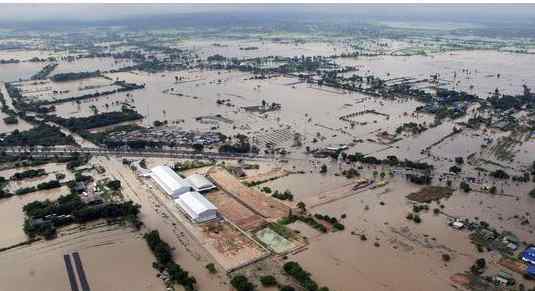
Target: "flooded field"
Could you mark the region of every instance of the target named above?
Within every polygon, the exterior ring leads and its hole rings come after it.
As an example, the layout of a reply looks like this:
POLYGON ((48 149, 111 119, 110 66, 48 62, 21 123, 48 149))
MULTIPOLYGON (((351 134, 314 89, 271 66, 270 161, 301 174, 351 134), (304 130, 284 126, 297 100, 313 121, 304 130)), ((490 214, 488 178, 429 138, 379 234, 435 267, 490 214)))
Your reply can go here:
POLYGON ((42 201, 48 199, 52 200, 56 199, 60 196, 67 193, 68 188, 66 188, 40 191, 27 194, 23 196, 17 196, 6 199, 0 199, 0 216, 3 222, 0 227, 3 234, 0 243, 0 248, 7 247, 27 240, 27 237, 23 230, 24 220, 25 217, 22 209, 24 205, 36 200, 42 201))
POLYGON ((48 242, 39 242, 23 248, 1 253, 1 264, 4 271, 1 275, 4 288, 23 290, 35 290, 36 285, 42 290, 59 291, 57 290, 71 290, 64 261, 64 255, 69 255, 74 252, 79 253, 90 290, 159 290, 164 288, 164 284, 156 277, 156 273, 151 266, 153 257, 145 242, 139 235, 120 228, 104 226, 100 225, 82 232, 76 230, 72 233, 59 238, 52 244, 48 242), (130 276, 129 280, 118 279, 130 276))
POLYGON ((508 94, 517 94, 522 93, 522 85, 535 86, 532 76, 532 69, 528 64, 535 62, 535 55, 507 53, 492 51, 459 51, 420 56, 389 56, 349 58, 337 60, 341 65, 358 66, 358 74, 372 74, 388 79, 403 77, 411 77, 417 79, 428 79, 431 75, 439 74, 440 80, 444 80, 449 88, 453 88, 476 94, 484 98, 498 88, 500 92, 508 94))

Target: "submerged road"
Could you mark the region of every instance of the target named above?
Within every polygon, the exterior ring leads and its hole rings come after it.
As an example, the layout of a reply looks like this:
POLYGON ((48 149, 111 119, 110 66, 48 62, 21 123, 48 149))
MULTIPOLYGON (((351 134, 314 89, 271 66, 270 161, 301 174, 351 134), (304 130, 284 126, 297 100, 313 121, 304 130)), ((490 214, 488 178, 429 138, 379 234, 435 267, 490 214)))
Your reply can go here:
POLYGON ((76 280, 76 276, 75 276, 72 264, 70 257, 70 255, 66 254, 64 256, 64 260, 67 273, 71 289, 71 291, 79 291, 78 285, 76 280))
POLYGON ((77 252, 72 253, 72 254, 75 264, 75 265, 78 275, 82 289, 82 291, 90 291, 90 288, 87 279, 81 260, 78 252, 77 252))

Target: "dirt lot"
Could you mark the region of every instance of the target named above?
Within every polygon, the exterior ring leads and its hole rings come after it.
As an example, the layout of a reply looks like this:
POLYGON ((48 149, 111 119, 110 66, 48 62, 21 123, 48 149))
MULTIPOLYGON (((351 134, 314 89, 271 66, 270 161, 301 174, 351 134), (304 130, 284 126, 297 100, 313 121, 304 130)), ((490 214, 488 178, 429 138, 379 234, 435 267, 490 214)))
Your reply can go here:
POLYGON ((269 251, 263 248, 227 222, 213 222, 202 226, 202 234, 206 243, 203 244, 223 267, 226 271, 230 271, 239 267, 263 258, 269 255, 269 251))
POLYGON ((216 182, 217 186, 245 204, 250 209, 267 219, 273 221, 277 220, 288 215, 289 211, 289 207, 255 190, 244 185, 236 178, 223 168, 215 167, 208 172, 209 177, 216 182))
POLYGON ((206 194, 206 198, 211 202, 217 207, 219 212, 227 219, 231 221, 243 230, 248 231, 252 230, 257 229, 264 225, 266 222, 262 217, 256 214, 248 208, 243 205, 238 201, 234 198, 222 191, 214 191, 206 194))

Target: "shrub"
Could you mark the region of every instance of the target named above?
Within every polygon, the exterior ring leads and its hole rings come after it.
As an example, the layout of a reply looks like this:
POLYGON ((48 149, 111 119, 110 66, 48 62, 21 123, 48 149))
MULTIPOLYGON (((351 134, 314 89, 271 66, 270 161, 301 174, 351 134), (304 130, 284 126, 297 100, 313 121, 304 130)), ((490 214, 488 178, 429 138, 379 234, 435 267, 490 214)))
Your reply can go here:
POLYGON ((260 190, 263 192, 270 194, 272 191, 270 187, 266 186, 265 186, 260 190))
POLYGON ((206 265, 206 267, 210 273, 214 274, 217 273, 217 270, 214 264, 212 263, 210 263, 206 265))
POLYGON ((472 190, 469 184, 463 181, 460 184, 460 188, 465 192, 467 193, 471 191, 472 190))
POLYGON ((241 275, 236 275, 231 281, 231 285, 238 291, 253 291, 256 289, 254 285, 248 281, 248 280, 245 276, 241 275))
POLYGON ((500 179, 509 179, 510 175, 501 169, 498 169, 498 170, 491 172, 489 175, 495 178, 500 179))
POLYGON ((345 228, 346 227, 342 224, 337 222, 338 223, 333 224, 333 227, 337 230, 344 230, 345 228))
POLYGON ((120 189, 121 187, 121 181, 119 180, 113 180, 106 183, 106 186, 112 190, 116 191, 120 189))
POLYGON ((450 255, 448 254, 442 254, 442 260, 446 262, 449 262, 451 259, 450 255))
POLYGON ((455 165, 453 167, 452 165, 449 169, 449 172, 457 174, 461 172, 462 170, 461 168, 455 165))
POLYGON ((277 285, 277 281, 275 277, 271 275, 266 275, 268 276, 264 276, 260 277, 260 281, 263 287, 269 287, 277 285))
POLYGON ((535 187, 534 189, 530 191, 528 195, 532 198, 534 198, 535 200, 535 187))

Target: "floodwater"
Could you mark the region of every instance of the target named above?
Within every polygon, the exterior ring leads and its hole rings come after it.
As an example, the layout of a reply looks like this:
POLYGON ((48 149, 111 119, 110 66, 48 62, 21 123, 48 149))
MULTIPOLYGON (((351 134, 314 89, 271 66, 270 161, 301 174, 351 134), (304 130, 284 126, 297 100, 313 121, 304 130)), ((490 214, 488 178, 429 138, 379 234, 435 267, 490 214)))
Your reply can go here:
POLYGON ((109 227, 104 224, 91 229, 82 231, 74 229, 71 234, 56 239, 52 242, 38 242, 28 246, 7 251, 0 254, 0 267, 3 271, 0 275, 3 290, 33 291, 38 285, 40 290, 49 291, 70 290, 68 279, 63 256, 78 251, 91 290, 122 290, 149 291, 166 289, 163 282, 158 278, 152 264, 154 257, 139 233, 133 233, 128 229, 113 227, 109 227))
MULTIPOLYGON (((418 225, 404 217, 413 209, 404 196, 419 189, 395 178, 386 187, 368 191, 309 210, 313 213, 319 213, 337 217, 346 214, 347 218, 342 220, 346 227, 346 231, 314 236, 310 238, 310 244, 307 250, 294 256, 289 256, 289 260, 297 260, 311 273, 313 278, 332 289, 343 290, 451 290, 449 276, 468 269, 475 259, 482 256, 489 258, 490 254, 478 254, 468 238, 468 233, 453 230, 447 226, 447 218, 442 215, 434 215, 431 211, 421 214, 423 222, 418 225), (453 259, 445 264, 440 257, 445 253, 450 254, 453 259), (361 241, 360 234, 367 236, 367 241, 361 241), (376 241, 380 246, 373 246, 376 241), (385 205, 379 205, 381 200, 385 205)), ((520 201, 510 208, 493 206, 502 204, 507 206, 510 201, 495 201, 503 198, 493 198, 482 206, 478 206, 481 194, 466 194, 456 193, 449 199, 441 202, 445 205, 444 211, 449 214, 471 217, 478 215, 493 225, 500 220, 491 218, 504 210, 510 213, 529 210, 534 205, 522 205, 520 201), (492 204, 491 211, 486 206, 492 204)), ((530 239, 533 235, 519 229, 519 223, 507 223, 502 229, 514 230, 522 239, 530 239)), ((493 268, 499 269, 496 265, 496 259, 488 260, 493 268)), ((432 203, 431 209, 439 205, 432 203)))
POLYGON ((8 246, 28 240, 23 230, 24 220, 25 217, 22 209, 24 205, 37 200, 44 200, 48 199, 52 200, 56 199, 60 196, 68 193, 68 187, 63 187, 61 188, 35 192, 20 196, 16 196, 4 199, 0 199, 0 218, 2 222, 0 225, 0 230, 2 234, 0 241, 0 248, 8 246))
MULTIPOLYGON (((133 105, 145 118, 142 122, 149 127, 155 120, 168 120, 170 124, 187 130, 218 131, 230 136, 239 133, 251 135, 261 148, 269 141, 290 150, 287 162, 260 169, 282 166, 291 171, 304 171, 304 174, 295 174, 262 184, 280 191, 291 190, 296 200, 311 206, 310 212, 339 217, 346 213, 346 231, 326 234, 306 232, 310 242, 307 250, 288 258, 301 262, 317 282, 336 290, 452 290, 449 276, 467 270, 476 258, 483 256, 489 259, 491 267, 497 269, 495 260, 489 253, 479 254, 468 240, 468 233, 449 229, 445 215, 435 215, 430 211, 421 215, 424 222, 417 224, 404 218, 412 208, 405 196, 420 187, 408 184, 400 177, 387 178, 391 183, 385 187, 366 191, 345 197, 339 193, 347 190, 352 181, 333 174, 349 167, 326 159, 316 159, 304 153, 306 145, 312 149, 349 144, 349 154, 356 151, 383 158, 389 155, 433 163, 438 173, 447 172, 455 157, 473 154, 494 161, 481 147, 486 138, 505 136, 502 132, 466 129, 431 148, 428 156, 421 151, 452 132, 456 121, 447 121, 418 135, 400 134, 402 140, 390 145, 379 142, 378 134, 384 131, 393 134, 398 126, 409 121, 428 125, 434 120, 432 115, 413 113, 422 104, 413 100, 382 99, 304 83, 295 78, 281 76, 263 80, 250 79, 251 75, 239 72, 190 70, 155 74, 136 72, 106 74, 111 78, 148 85, 144 89, 76 102, 66 102, 56 106, 57 114, 66 117, 92 115, 95 107, 99 112, 120 110, 123 103, 133 105), (243 107, 261 105, 262 100, 282 104, 279 111, 261 113, 246 111, 243 107), (301 134, 303 146, 292 147, 295 132, 301 134), (445 264, 440 257, 445 253, 452 255, 452 261, 445 264), (329 168, 327 175, 317 173, 324 162, 329 168), (356 126, 339 118, 352 114, 349 118, 356 126), (368 240, 361 242, 359 234, 365 234, 368 240), (353 114, 372 110, 379 113, 353 114), (216 100, 224 100, 225 105, 217 105, 216 100), (211 119, 195 120, 208 115, 211 119)), ((422 56, 401 57, 387 56, 337 59, 338 64, 358 66, 360 75, 373 74, 388 79, 407 76, 422 79, 436 73, 452 87, 485 96, 497 87, 502 93, 515 94, 522 93, 522 85, 534 86, 532 74, 535 56, 485 51, 460 51, 422 56)), ((142 219, 150 229, 160 229, 162 237, 176 247, 177 261, 196 276, 202 290, 227 290, 226 277, 208 275, 203 265, 213 261, 209 253, 180 225, 173 225, 134 174, 116 159, 98 158, 112 176, 123 181, 125 196, 142 205, 142 219)), ((522 224, 522 218, 529 218, 535 207, 535 200, 528 198, 527 192, 534 187, 532 182, 520 185, 493 180, 482 175, 482 184, 495 184, 502 195, 491 195, 475 191, 468 194, 457 192, 450 198, 441 202, 444 212, 450 215, 484 220, 499 230, 511 230, 523 241, 533 240, 533 226, 522 224)), ((341 52, 340 43, 273 43, 269 41, 195 41, 180 42, 178 46, 187 47, 204 57, 215 54, 240 57, 252 57, 260 55, 328 55, 341 52), (255 46, 259 49, 239 49, 255 46)), ((5 232, 12 234, 10 241, 20 241, 21 200, 31 195, 0 201, 0 207, 7 208, 5 221, 15 221, 6 226, 5 232)), ((59 66, 60 72, 100 69, 124 65, 102 60, 85 59, 59 66)), ((535 140, 531 139, 516 147, 517 160, 510 164, 516 168, 532 163, 535 140)), ((371 179, 371 172, 384 168, 364 165, 361 174, 371 179)), ((17 79, 26 72, 6 73, 0 70, 0 78, 17 79)), ((476 177, 478 173, 470 166, 464 165, 464 174, 476 177)), ((68 82, 64 85, 74 91, 83 85, 79 82, 68 82)), ((149 160, 150 165, 175 162, 170 160, 149 160)), ((98 85, 94 79, 85 80, 87 86, 98 85)), ((88 265, 96 266, 95 259, 88 259, 88 265)), ((106 259, 103 254, 93 254, 97 258, 106 259)), ((114 282, 108 275, 103 282, 114 282)), ((460 179, 454 179, 454 186, 459 185, 460 179)), ((433 202, 431 209, 439 205, 433 202)))
POLYGON ((366 75, 370 74, 378 76, 384 79, 391 79, 401 77, 412 77, 418 79, 430 79, 432 74, 440 74, 439 79, 448 81, 448 87, 476 94, 483 98, 487 97, 489 92, 493 92, 497 88, 504 94, 523 94, 522 85, 526 84, 529 87, 535 87, 535 81, 533 77, 533 69, 530 64, 535 63, 535 54, 519 54, 491 51, 460 51, 441 53, 425 56, 390 56, 368 57, 337 59, 339 65, 356 66, 360 69, 357 74, 366 75))
POLYGON ((351 52, 351 48, 346 44, 336 41, 322 41, 316 40, 295 42, 293 41, 250 40, 248 39, 238 40, 232 40, 210 39, 205 40, 194 39, 182 41, 177 44, 177 48, 184 48, 192 51, 196 54, 203 58, 217 54, 232 58, 250 58, 270 56, 292 57, 297 56, 315 56, 319 55, 326 56, 330 56, 338 54, 351 52))

